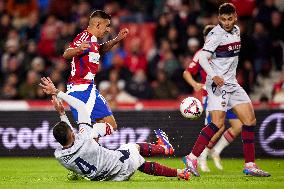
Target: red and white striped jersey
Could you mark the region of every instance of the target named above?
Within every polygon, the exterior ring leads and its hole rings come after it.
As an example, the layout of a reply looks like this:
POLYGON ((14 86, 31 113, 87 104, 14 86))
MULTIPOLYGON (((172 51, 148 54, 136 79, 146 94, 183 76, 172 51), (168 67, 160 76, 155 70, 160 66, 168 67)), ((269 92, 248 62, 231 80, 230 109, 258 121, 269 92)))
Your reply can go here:
POLYGON ((71 44, 69 48, 75 48, 80 46, 83 41, 89 41, 90 45, 90 48, 86 50, 82 53, 72 58, 71 65, 71 73, 68 80, 68 84, 88 84, 93 83, 94 77, 98 70, 99 66, 99 57, 100 59, 99 50, 99 45, 97 42, 97 38, 86 30, 84 30, 84 31, 77 35, 71 44))

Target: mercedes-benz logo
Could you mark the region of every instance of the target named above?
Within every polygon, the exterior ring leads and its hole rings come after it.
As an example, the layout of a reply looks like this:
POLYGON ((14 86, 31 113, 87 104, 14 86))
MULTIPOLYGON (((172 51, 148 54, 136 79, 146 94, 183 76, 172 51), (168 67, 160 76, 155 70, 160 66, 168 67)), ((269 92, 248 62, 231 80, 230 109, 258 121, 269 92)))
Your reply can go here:
POLYGON ((274 141, 279 140, 283 140, 284 142, 284 132, 282 129, 282 120, 284 120, 284 113, 274 113, 266 118, 262 123, 259 130, 259 137, 260 143, 263 148, 268 154, 276 156, 280 156, 284 155, 284 146, 283 149, 274 149, 269 145, 272 144, 274 141), (276 124, 275 131, 267 137, 265 134, 265 131, 272 121, 276 121, 276 124))

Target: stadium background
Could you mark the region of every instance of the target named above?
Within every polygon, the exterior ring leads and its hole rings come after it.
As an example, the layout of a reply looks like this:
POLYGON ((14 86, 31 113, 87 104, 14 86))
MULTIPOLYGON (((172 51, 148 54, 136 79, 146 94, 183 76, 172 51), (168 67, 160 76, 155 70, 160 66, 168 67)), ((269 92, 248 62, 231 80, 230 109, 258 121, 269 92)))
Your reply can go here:
MULTIPOLYGON (((110 35, 100 42, 104 42, 116 36, 119 28, 128 27, 131 33, 124 42, 116 46, 108 53, 102 57, 100 71, 96 76, 97 86, 108 101, 118 122, 119 130, 115 135, 100 140, 103 145, 113 149, 126 142, 147 141, 153 141, 154 137, 152 132, 154 128, 163 128, 171 137, 177 151, 176 155, 180 156, 189 152, 197 135, 203 123, 202 117, 196 121, 185 120, 178 112, 178 105, 185 96, 195 96, 199 98, 201 94, 194 92, 192 88, 186 84, 182 77, 182 73, 187 66, 195 51, 203 45, 202 30, 205 24, 217 24, 217 9, 220 4, 229 1, 197 0, 159 0, 83 1, 63 0, 59 2, 55 0, 0 0, 0 53, 1 57, 0 61, 0 156, 52 156, 56 144, 50 132, 51 127, 58 119, 48 99, 38 87, 39 77, 44 76, 50 76, 60 90, 66 90, 65 84, 69 74, 69 60, 64 60, 61 56, 64 50, 75 35, 87 27, 89 13, 95 9, 102 9, 112 15, 112 30, 110 35)), ((241 29, 242 45, 237 77, 239 82, 251 97, 255 108, 258 121, 256 148, 257 157, 284 157, 284 143, 282 129, 284 114, 284 93, 283 50, 284 32, 283 19, 284 1, 278 0, 230 0, 236 5, 239 17, 238 24, 241 29)), ((224 151, 224 157, 242 157, 242 145, 239 137, 235 142, 224 151)))

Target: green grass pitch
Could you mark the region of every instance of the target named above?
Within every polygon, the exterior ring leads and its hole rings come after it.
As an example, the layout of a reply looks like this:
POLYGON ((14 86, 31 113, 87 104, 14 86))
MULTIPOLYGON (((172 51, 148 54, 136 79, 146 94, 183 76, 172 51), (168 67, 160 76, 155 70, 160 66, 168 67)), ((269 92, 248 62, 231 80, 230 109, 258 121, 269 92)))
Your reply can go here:
MULTIPOLYGON (((181 188, 192 189, 200 189, 204 188, 209 189, 219 189, 223 188, 236 189, 244 188, 249 189, 257 188, 256 189, 284 188, 284 159, 273 159, 257 160, 258 165, 265 170, 270 172, 272 176, 267 178, 263 178, 246 176, 241 172, 243 167, 243 160, 235 159, 224 159, 223 161, 224 171, 216 170, 211 160, 208 162, 211 169, 211 173, 201 173, 201 177, 192 177, 190 181, 177 180, 176 178, 158 177, 144 174, 137 171, 130 181, 120 182, 93 182, 85 180, 73 181, 68 181, 66 176, 67 174, 67 170, 60 166, 55 159, 51 158, 0 158, 0 189, 7 189, 18 188, 20 189, 27 188, 31 189, 36 188, 47 189, 60 188, 72 188, 81 189, 85 188, 100 189, 104 188, 111 189, 121 188, 130 189, 137 189, 141 188, 150 189, 165 189, 170 188, 177 189, 181 188)), ((183 164, 179 158, 157 158, 152 160, 175 168, 183 167, 183 164)))

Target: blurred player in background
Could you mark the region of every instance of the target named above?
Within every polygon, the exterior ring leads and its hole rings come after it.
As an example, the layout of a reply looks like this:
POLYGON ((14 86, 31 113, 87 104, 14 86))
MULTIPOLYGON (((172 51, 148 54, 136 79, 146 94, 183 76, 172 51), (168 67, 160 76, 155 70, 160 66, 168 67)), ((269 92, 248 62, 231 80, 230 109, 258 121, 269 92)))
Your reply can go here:
MULTIPOLYGON (((94 78, 99 68, 99 60, 101 55, 108 51, 127 36, 129 32, 127 28, 121 29, 117 37, 103 44, 98 44, 98 39, 103 38, 106 34, 110 32, 110 24, 111 16, 100 10, 96 10, 90 16, 88 28, 76 36, 76 37, 70 45, 65 51, 63 55, 65 59, 72 59, 71 64, 71 72, 67 86, 67 94, 68 94, 84 102, 88 111, 91 116, 92 123, 96 123, 92 126, 96 129, 100 136, 110 135, 113 131, 117 129, 117 124, 107 103, 103 96, 98 91, 94 82, 94 78)), ((78 121, 78 112, 71 105, 71 110, 75 121, 78 121)))
MULTIPOLYGON (((138 170, 142 172, 150 175, 172 177, 176 177, 180 179, 189 180, 190 176, 190 172, 186 169, 172 169, 154 162, 148 162, 141 156, 172 155, 174 151, 165 133, 161 130, 155 130, 158 140, 158 144, 150 144, 146 143, 136 144, 125 144, 116 150, 109 150, 99 145, 94 138, 97 138, 98 134, 92 127, 90 115, 86 107, 86 104, 80 100, 57 89, 49 78, 41 78, 42 83, 40 85, 45 93, 52 96, 54 106, 60 115, 61 121, 56 124, 53 128, 53 134, 55 138, 63 147, 55 150, 55 158, 66 168, 88 178, 88 179, 96 181, 108 180, 117 181, 122 181, 129 180, 132 175, 138 170), (65 113, 63 105, 57 98, 60 98, 76 109, 78 115, 79 133, 75 134, 69 121, 65 113)), ((95 91, 92 91, 90 95, 94 95, 95 91)))
MULTIPOLYGON (((200 167, 203 172, 210 172, 207 163, 207 157, 210 152, 210 154, 216 167, 221 170, 223 169, 220 158, 220 154, 224 148, 230 144, 235 138, 237 136, 241 133, 242 123, 233 112, 231 109, 226 112, 226 119, 228 119, 231 127, 225 131, 223 135, 222 134, 224 132, 225 126, 221 127, 217 133, 211 139, 206 147, 201 154, 198 159, 198 163, 200 167), (221 135, 223 136, 220 139, 216 145, 216 142, 221 135)), ((205 83, 207 74, 201 67, 199 63, 199 58, 201 50, 200 50, 195 53, 192 61, 189 65, 187 69, 184 71, 183 76, 187 83, 193 87, 196 92, 201 91, 202 89, 203 98, 202 100, 204 105, 204 109, 206 113, 205 121, 205 125, 211 122, 210 114, 207 110, 207 92, 205 88, 205 83), (198 82, 192 77, 197 75, 199 73, 201 77, 201 83, 198 82)), ((204 29, 203 34, 206 42, 206 37, 209 32, 216 26, 214 25, 207 25, 204 29)))
POLYGON ((233 4, 229 3, 224 3, 219 8, 219 25, 215 26, 208 34, 204 45, 199 57, 199 62, 200 64, 207 74, 206 83, 206 89, 208 93, 208 103, 207 110, 210 112, 211 122, 201 130, 201 131, 190 154, 182 158, 187 166, 194 175, 199 176, 197 165, 197 159, 213 137, 224 124, 227 110, 232 109, 236 114, 243 124, 241 133, 243 145, 245 164, 243 171, 246 175, 270 177, 270 174, 258 168, 254 162, 255 160, 254 135, 254 128, 256 124, 256 120, 253 108, 250 99, 242 87, 237 83, 236 74, 236 70, 238 63, 238 57, 241 45, 240 40, 240 32, 238 26, 235 25, 237 18, 236 10, 233 4), (211 60, 209 64, 209 59, 211 60))

